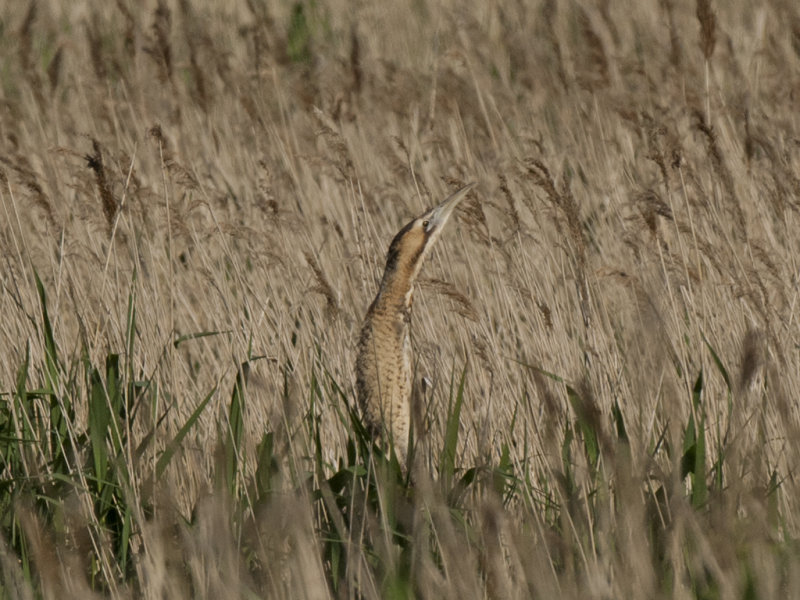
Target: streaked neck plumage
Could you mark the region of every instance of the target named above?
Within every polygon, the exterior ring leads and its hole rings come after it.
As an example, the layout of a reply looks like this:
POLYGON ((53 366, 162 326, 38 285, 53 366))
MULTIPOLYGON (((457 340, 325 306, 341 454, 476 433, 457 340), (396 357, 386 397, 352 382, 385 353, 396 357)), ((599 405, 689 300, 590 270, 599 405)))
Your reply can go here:
POLYGON ((391 243, 386 259, 386 265, 377 295, 368 310, 362 327, 356 364, 356 380, 358 399, 366 425, 376 438, 388 439, 393 443, 401 464, 405 465, 412 416, 411 395, 413 380, 413 360, 410 336, 410 318, 415 283, 425 257, 441 233, 443 228, 459 202, 475 184, 470 184, 458 190, 440 205, 413 220, 400 230, 391 243))
MULTIPOLYGON (((412 306, 414 286, 425 258, 434 241, 433 235, 419 232, 410 232, 413 221, 397 234, 390 247, 387 257, 386 265, 377 296, 373 304, 374 309, 402 310, 410 312, 412 306)), ((436 238, 440 230, 436 230, 436 238)))

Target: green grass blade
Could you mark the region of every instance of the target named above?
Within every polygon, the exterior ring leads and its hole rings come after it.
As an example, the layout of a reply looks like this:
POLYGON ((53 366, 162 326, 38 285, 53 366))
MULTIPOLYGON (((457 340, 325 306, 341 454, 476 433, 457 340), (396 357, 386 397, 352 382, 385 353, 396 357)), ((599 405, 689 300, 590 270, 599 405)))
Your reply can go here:
POLYGON ((180 447, 183 440, 196 423, 209 402, 216 392, 218 388, 215 386, 198 405, 184 424, 175 436, 168 444, 156 463, 156 480, 160 479, 169 464, 175 453, 180 447))
POLYGON ((516 360, 512 361, 526 368, 533 370, 558 383, 565 383, 565 379, 558 375, 534 365, 529 364, 522 361, 516 360))
POLYGON ((126 433, 126 429, 125 425, 122 421, 124 414, 123 385, 120 368, 119 354, 109 354, 106 358, 106 376, 105 385, 110 416, 109 427, 107 434, 112 445, 115 455, 119 455, 123 451, 124 438, 126 433))
POLYGON ((130 540, 132 532, 132 512, 130 506, 126 504, 124 510, 122 517, 122 525, 119 536, 117 557, 120 569, 123 574, 127 574, 129 563, 130 540))
POLYGON ((34 271, 35 280, 41 306, 42 330, 45 348, 45 359, 47 386, 54 392, 58 391, 59 383, 59 377, 60 367, 58 361, 58 354, 51 323, 48 313, 46 295, 43 284, 37 273, 34 271))
POLYGON ((699 424, 697 434, 697 447, 693 475, 693 479, 692 500, 695 507, 701 507, 706 503, 708 496, 708 486, 706 468, 706 452, 705 425, 705 418, 701 418, 699 424))
POLYGON ((272 483, 272 477, 276 469, 274 453, 274 432, 266 432, 263 436, 257 450, 257 463, 255 476, 256 496, 258 499, 265 498, 270 494, 273 488, 272 483))
POLYGON ((229 329, 224 331, 209 331, 197 332, 180 336, 176 339, 173 343, 174 348, 178 348, 181 344, 187 341, 205 338, 206 337, 210 337, 228 333, 232 333, 229 329))
POLYGON ((106 394, 100 375, 96 368, 91 368, 90 377, 89 409, 88 416, 88 430, 93 462, 93 472, 98 491, 101 491, 105 481, 109 460, 106 442, 106 436, 111 419, 111 415, 106 394))
POLYGON ((502 447, 500 460, 498 466, 493 469, 492 476, 492 486, 495 492, 505 501, 510 488, 512 488, 514 480, 513 471, 513 466, 510 459, 510 451, 508 443, 504 443, 502 447))
POLYGON ((311 61, 310 38, 310 30, 305 12, 305 8, 302 2, 296 2, 293 6, 292 11, 287 38, 287 54, 291 61, 297 63, 307 63, 311 61))
POLYGON ((42 332, 45 349, 45 390, 49 391, 50 403, 50 421, 49 426, 51 450, 55 458, 54 464, 56 470, 64 469, 66 464, 65 450, 68 446, 68 427, 72 414, 68 396, 59 397, 61 366, 58 359, 58 352, 47 307, 46 293, 41 280, 34 270, 36 286, 41 306, 42 332))
POLYGON ((704 384, 703 373, 701 369, 693 387, 692 398, 693 412, 685 429, 683 444, 683 454, 681 460, 681 478, 691 476, 692 486, 691 498, 693 506, 699 507, 705 504, 708 494, 708 487, 705 464, 706 460, 705 419, 701 414, 702 409, 701 400, 704 384))
POLYGON ((127 388, 125 402, 125 410, 128 419, 132 418, 131 414, 136 396, 136 386, 133 358, 135 354, 136 328, 136 296, 134 287, 137 277, 137 273, 134 269, 128 300, 128 304, 126 321, 125 364, 125 377, 127 384, 127 388))
MULTIPOLYGON (((16 374, 16 389, 14 395, 14 401, 16 405, 16 415, 19 422, 17 429, 20 433, 22 439, 15 446, 16 452, 10 451, 8 460, 11 461, 11 456, 16 461, 22 462, 24 449, 24 445, 32 441, 38 439, 32 425, 36 420, 31 399, 28 393, 27 385, 30 361, 30 345, 29 341, 26 345, 25 357, 16 374)), ((47 432, 41 431, 43 435, 47 432)))
POLYGON ((448 408, 448 413, 444 443, 441 455, 440 468, 440 473, 445 483, 445 489, 449 488, 455 473, 455 465, 457 446, 460 424, 460 414, 463 401, 467 368, 466 364, 461 375, 458 389, 454 399, 452 393, 452 384, 451 387, 451 396, 448 408))
POLYGON ((313 448, 314 470, 321 481, 324 479, 324 474, 322 445, 320 433, 319 412, 317 408, 318 403, 322 398, 322 393, 316 369, 312 369, 310 390, 309 409, 305 418, 308 429, 309 439, 313 444, 313 448))
POLYGON ((619 440, 628 443, 628 436, 622 413, 617 400, 615 399, 612 409, 612 414, 616 430, 617 436, 619 440))
POLYGON ((574 434, 569 422, 565 426, 564 439, 561 448, 561 457, 562 463, 564 492, 567 497, 571 497, 577 488, 577 485, 574 480, 572 469, 571 444, 574 438, 574 434))
POLYGON ((600 456, 600 448, 598 434, 596 430, 596 424, 592 414, 594 407, 590 403, 580 396, 575 389, 567 384, 566 389, 570 403, 576 415, 577 424, 583 439, 586 456, 590 467, 595 474, 596 472, 600 456))
POLYGON ((232 496, 236 497, 238 468, 241 455, 241 445, 244 429, 243 419, 245 396, 245 386, 249 371, 249 362, 243 362, 239 369, 230 402, 225 448, 225 472, 227 488, 232 496))
POLYGON ((732 393, 732 389, 731 379, 728 372, 717 353, 704 334, 701 333, 704 343, 709 350, 716 367, 717 367, 725 382, 729 393, 732 393))

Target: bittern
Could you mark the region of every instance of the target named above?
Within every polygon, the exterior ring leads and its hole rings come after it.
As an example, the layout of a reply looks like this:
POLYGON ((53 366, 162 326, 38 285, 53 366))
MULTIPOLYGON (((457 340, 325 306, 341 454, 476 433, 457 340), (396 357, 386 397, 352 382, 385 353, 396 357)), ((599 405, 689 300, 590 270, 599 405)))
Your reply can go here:
POLYGON ((410 336, 411 313, 414 285, 425 257, 441 234, 444 227, 457 205, 476 183, 470 183, 449 196, 444 202, 413 220, 400 230, 391 242, 387 255, 385 269, 377 295, 367 311, 360 335, 356 365, 357 395, 366 426, 376 439, 391 440, 400 463, 405 467, 407 460, 409 435, 412 419, 412 352, 410 336))

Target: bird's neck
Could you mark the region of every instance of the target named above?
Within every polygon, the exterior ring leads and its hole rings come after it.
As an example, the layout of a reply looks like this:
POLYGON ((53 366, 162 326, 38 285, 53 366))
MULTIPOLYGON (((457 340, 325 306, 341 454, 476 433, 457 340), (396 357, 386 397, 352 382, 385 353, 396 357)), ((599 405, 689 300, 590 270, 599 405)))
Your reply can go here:
POLYGON ((403 269, 401 268, 392 273, 386 275, 381 283, 379 294, 376 300, 376 307, 385 310, 401 310, 410 312, 413 301, 414 284, 416 279, 416 270, 412 268, 403 269))

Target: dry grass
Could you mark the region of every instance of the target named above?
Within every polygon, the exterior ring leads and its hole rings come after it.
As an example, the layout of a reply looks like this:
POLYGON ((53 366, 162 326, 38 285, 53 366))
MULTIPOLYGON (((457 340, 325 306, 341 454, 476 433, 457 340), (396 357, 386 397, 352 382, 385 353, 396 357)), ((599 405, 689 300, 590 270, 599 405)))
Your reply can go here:
MULTIPOLYGON (((126 500, 132 508, 131 561, 123 571, 78 473, 85 456, 65 456, 75 487, 52 493, 63 508, 55 519, 16 485, 58 471, 47 438, 10 461, 17 420, 1 421, 5 503, 0 541, 0 596, 235 597, 259 594, 281 597, 493 597, 784 598, 799 594, 800 332, 797 315, 800 242, 800 124, 797 117, 800 9, 790 0, 769 3, 652 0, 642 3, 397 2, 354 7, 339 0, 295 4, 119 0, 105 3, 7 3, 0 10, 0 348, 0 400, 9 416, 22 364, 30 360, 28 390, 55 388, 30 403, 65 396, 68 365, 105 365, 109 354, 119 354, 137 388, 129 397, 126 500), (425 267, 413 318, 418 377, 430 378, 414 499, 398 521, 408 526, 411 564, 387 532, 394 525, 356 504, 338 521, 324 480, 339 471, 354 434, 344 413, 354 395, 353 359, 358 326, 377 286, 389 240, 406 220, 473 178, 478 182, 425 267), (435 474, 459 377, 466 367, 455 467, 482 466, 465 496, 463 529, 448 510, 452 503, 423 473, 435 474), (235 497, 248 499, 248 482, 266 473, 259 453, 265 432, 272 432, 270 499, 240 508, 220 490, 219 474, 225 449, 235 449, 235 497), (41 278, 65 378, 51 379, 34 272, 41 278), (690 425, 705 432, 704 483, 680 470, 690 425), (160 479, 155 476, 159 457, 208 394, 211 398, 160 479), (251 365, 239 434, 230 406, 241 363, 251 365), (326 522, 348 543, 342 581, 334 578, 326 522), (503 455, 519 486, 505 500, 491 482, 503 455), (600 458, 587 448, 595 434, 600 458), (22 545, 33 559, 18 563, 22 545)), ((92 413, 84 395, 75 404, 68 435, 79 448, 92 413)))

